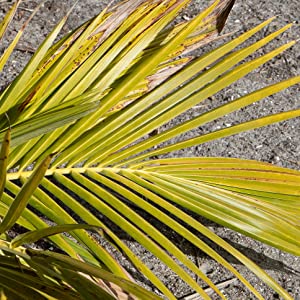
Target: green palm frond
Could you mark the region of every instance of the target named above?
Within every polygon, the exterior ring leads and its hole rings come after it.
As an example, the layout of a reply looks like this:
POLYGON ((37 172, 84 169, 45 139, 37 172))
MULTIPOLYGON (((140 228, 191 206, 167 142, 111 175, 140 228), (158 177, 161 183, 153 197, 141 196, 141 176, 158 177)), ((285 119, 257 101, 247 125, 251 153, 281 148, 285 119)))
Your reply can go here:
MULTIPOLYGON (((168 26, 178 14, 190 1, 184 0, 152 1, 135 1, 129 0, 107 9, 60 40, 53 44, 66 21, 67 16, 56 26, 39 48, 23 71, 0 95, 0 137, 7 139, 7 129, 11 127, 11 150, 8 155, 9 145, 3 142, 0 165, 2 199, 0 203, 0 216, 6 216, 19 202, 13 199, 25 190, 37 168, 31 168, 40 164, 51 155, 51 161, 42 176, 23 200, 24 210, 16 222, 29 230, 45 230, 48 226, 41 214, 50 222, 60 226, 76 224, 78 220, 102 228, 96 233, 108 241, 114 249, 122 254, 169 299, 176 298, 155 274, 142 262, 99 214, 103 215, 162 261, 205 299, 210 299, 203 286, 198 284, 189 271, 197 275, 222 298, 225 298, 217 285, 153 224, 148 220, 149 216, 186 239, 231 272, 259 299, 264 299, 247 280, 223 257, 198 236, 204 236, 231 254, 285 299, 291 299, 290 295, 263 270, 244 255, 186 212, 189 211, 294 255, 300 255, 300 205, 300 172, 254 161, 224 158, 163 158, 158 156, 178 150, 300 116, 300 109, 267 116, 192 138, 170 143, 171 139, 296 84, 300 83, 300 75, 255 91, 155 135, 151 133, 177 116, 220 91, 292 46, 294 41, 280 46, 256 58, 251 58, 252 54, 274 40, 291 27, 290 24, 247 46, 242 44, 272 22, 272 18, 202 56, 194 57, 193 50, 217 38, 235 1, 228 0, 216 1, 202 13, 191 20, 174 26, 168 26), (6 168, 13 169, 6 174, 6 168)), ((76 271, 70 267, 78 258, 113 273, 86 273, 112 282, 131 292, 132 285, 121 285, 123 279, 132 280, 112 255, 86 230, 76 230, 67 235, 53 235, 48 238, 72 258, 62 262, 62 257, 53 253, 41 254, 29 250, 22 255, 11 251, 12 255, 20 255, 37 272, 28 275, 36 284, 40 284, 37 274, 42 271, 64 281, 74 288, 70 294, 77 292, 85 299, 91 295, 81 295, 79 283, 72 280, 76 271)), ((15 9, 16 5, 1 26, 3 33, 15 9)), ((97 287, 80 277, 92 292, 97 292, 97 287)), ((7 230, 16 220, 10 217, 9 227, 3 220, 1 226, 7 230)), ((60 293, 62 286, 50 286, 51 292, 60 293)), ((141 289, 136 297, 151 297, 141 289)), ((6 270, 2 278, 12 271, 20 277, 19 270, 6 270)))
POLYGON ((39 299, 121 299, 127 297, 131 297, 131 299, 160 299, 158 296, 129 281, 119 277, 98 267, 71 258, 61 254, 53 253, 49 251, 40 251, 22 248, 11 250, 9 243, 1 241, 0 244, 0 288, 2 297, 6 296, 9 299, 28 299, 30 298, 39 299))

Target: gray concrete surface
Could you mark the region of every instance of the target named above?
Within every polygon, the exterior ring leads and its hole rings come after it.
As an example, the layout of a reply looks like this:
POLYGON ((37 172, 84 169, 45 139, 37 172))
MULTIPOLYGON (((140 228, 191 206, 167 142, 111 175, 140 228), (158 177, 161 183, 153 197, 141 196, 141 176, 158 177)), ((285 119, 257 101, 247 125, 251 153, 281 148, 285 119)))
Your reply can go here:
MULTIPOLYGON (((261 160, 296 169, 300 169, 300 118, 289 121, 200 146, 182 150, 171 155, 230 156, 261 160)), ((300 31, 298 23, 300 18, 300 6, 298 0, 274 1, 244 0, 237 0, 227 23, 226 32, 237 31, 241 32, 254 26, 272 16, 279 16, 269 27, 258 36, 260 37, 290 22, 295 22, 295 26, 259 53, 263 53, 277 45, 300 37, 300 31)), ((207 221, 203 221, 213 230, 255 261, 277 280, 282 286, 288 290, 295 299, 300 299, 300 258, 287 254, 207 221)), ((253 90, 300 73, 300 48, 298 43, 294 47, 207 101, 196 109, 192 109, 165 126, 171 126, 205 110, 245 94, 253 90)), ((73 1, 54 1, 48 1, 31 23, 9 64, 0 78, 0 88, 12 80, 25 64, 31 55, 30 50, 36 48, 50 29, 70 7, 73 1)), ((211 128, 217 128, 267 114, 300 107, 299 86, 295 86, 249 107, 229 115, 204 127, 199 128, 186 135, 190 136, 201 134, 211 128)), ((192 292, 184 283, 154 257, 141 247, 132 241, 126 241, 131 247, 162 279, 178 298, 187 295, 192 292)), ((172 233, 168 233, 173 240, 183 249, 190 258, 206 268, 210 278, 217 283, 232 276, 200 252, 194 249, 180 237, 172 233)), ((65 32, 81 23, 91 16, 95 15, 108 1, 86 0, 79 2, 64 31, 65 32)), ((232 263, 263 295, 267 299, 278 299, 277 295, 263 284, 256 277, 228 255, 224 253, 232 263)), ((244 287, 237 283, 232 283, 223 290, 228 299, 254 299, 244 287)), ((5 41, 6 45, 29 13, 25 10, 20 10, 5 41)), ((208 1, 200 0, 194 0, 184 14, 190 17, 202 8, 208 1)), ((152 288, 150 284, 131 267, 126 260, 119 258, 124 264, 136 277, 142 284, 152 288)), ((0 2, 0 18, 7 10, 9 1, 0 2)), ((24 1, 23 8, 33 8, 38 1, 24 1)))

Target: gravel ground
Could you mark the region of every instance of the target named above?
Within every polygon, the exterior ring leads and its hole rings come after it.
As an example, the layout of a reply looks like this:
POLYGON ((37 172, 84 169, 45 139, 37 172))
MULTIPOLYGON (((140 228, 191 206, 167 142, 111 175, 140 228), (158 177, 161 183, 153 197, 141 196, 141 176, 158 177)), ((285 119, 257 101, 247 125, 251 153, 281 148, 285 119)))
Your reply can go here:
MULTIPOLYGON (((268 127, 192 148, 182 150, 172 155, 188 156, 192 155, 201 156, 214 156, 239 157, 264 161, 300 170, 300 118, 268 127)), ((260 265, 297 299, 300 299, 300 258, 287 254, 207 221, 205 221, 210 228, 260 265)), ((236 83, 229 88, 204 102, 201 106, 190 110, 165 126, 169 127, 188 119, 192 116, 197 115, 205 110, 272 83, 299 74, 300 47, 298 42, 294 47, 236 83)), ((279 16, 259 37, 266 34, 290 22, 297 24, 300 18, 299 0, 272 1, 246 0, 237 1, 229 18, 225 32, 237 31, 242 32, 275 15, 279 16)), ((0 79, 0 88, 12 80, 29 59, 31 52, 40 43, 47 33, 71 5, 73 1, 54 1, 48 1, 31 23, 11 60, 0 79)), ((299 92, 299 85, 277 94, 249 107, 234 113, 191 132, 186 135, 191 136, 201 134, 209 129, 226 126, 267 114, 300 107, 299 92)), ((180 297, 190 294, 191 290, 167 268, 145 250, 132 241, 128 240, 130 246, 162 279, 172 290, 176 296, 180 297)), ((192 260, 196 260, 204 268, 214 282, 219 282, 231 278, 229 274, 201 253, 193 248, 181 238, 170 232, 170 237, 181 247, 192 260)), ((79 2, 63 32, 67 32, 98 12, 109 1, 85 0, 79 2)), ((261 292, 266 299, 278 299, 277 295, 263 284, 252 274, 232 258, 228 257, 229 261, 261 292)), ((228 299, 252 299, 252 297, 239 283, 235 282, 224 288, 224 292, 228 299)), ((300 28, 296 25, 273 43, 260 52, 261 54, 279 44, 299 38, 300 28)), ((5 41, 6 45, 29 13, 25 10, 20 10, 5 41)), ((207 1, 194 0, 183 15, 190 17, 205 6, 207 1)), ((10 1, 0 1, 0 17, 4 15, 10 1)), ((26 1, 21 7, 32 8, 38 1, 26 1)), ((137 278, 147 284, 142 277, 137 278)), ((125 266, 129 267, 124 260, 125 266)))

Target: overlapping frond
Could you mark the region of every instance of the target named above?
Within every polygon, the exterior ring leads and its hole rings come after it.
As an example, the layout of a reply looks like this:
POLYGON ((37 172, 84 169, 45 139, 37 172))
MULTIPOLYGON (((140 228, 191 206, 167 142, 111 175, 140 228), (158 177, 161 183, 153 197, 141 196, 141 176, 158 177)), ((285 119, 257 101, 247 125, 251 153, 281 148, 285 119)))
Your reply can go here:
POLYGON ((28 298, 41 299, 66 299, 70 300, 79 299, 124 299, 128 298, 135 299, 160 299, 158 296, 129 281, 119 277, 103 269, 66 256, 48 251, 39 251, 22 248, 12 250, 9 243, 0 240, 0 290, 2 299, 24 299, 28 298))

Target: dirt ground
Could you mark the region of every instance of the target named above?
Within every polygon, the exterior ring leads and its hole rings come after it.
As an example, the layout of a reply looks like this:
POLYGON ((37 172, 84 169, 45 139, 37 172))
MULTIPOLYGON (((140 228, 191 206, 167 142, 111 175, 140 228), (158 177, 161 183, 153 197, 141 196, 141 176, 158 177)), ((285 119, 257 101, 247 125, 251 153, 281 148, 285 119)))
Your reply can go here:
MULTIPOLYGON (((196 147, 182 150, 171 155, 190 156, 216 156, 237 157, 260 160, 295 169, 300 169, 300 118, 285 122, 196 147)), ((295 26, 259 53, 269 50, 275 46, 291 40, 300 38, 300 30, 299 26, 300 12, 299 0, 273 1, 245 0, 237 0, 227 23, 225 32, 237 31, 242 32, 275 15, 279 16, 259 37, 277 29, 286 24, 292 22, 295 26)), ((207 221, 205 221, 211 229, 252 259, 276 279, 296 299, 300 300, 300 257, 295 257, 207 221)), ((205 102, 201 106, 190 110, 165 126, 173 125, 216 105, 230 100, 277 81, 300 74, 300 48, 299 43, 292 48, 220 93, 205 102)), ((49 30, 66 12, 74 1, 54 1, 47 1, 30 25, 4 73, 0 75, 0 88, 4 86, 15 77, 31 56, 33 51, 46 35, 49 30)), ((233 124, 271 113, 300 108, 300 87, 296 86, 277 94, 249 107, 227 116, 189 133, 188 136, 201 134, 210 128, 215 128, 228 124, 233 124)), ((134 242, 127 241, 131 247, 162 279, 178 298, 188 295, 192 292, 184 283, 154 257, 134 242)), ((174 235, 170 237, 176 241, 189 257, 200 265, 214 282, 221 282, 231 278, 231 275, 208 258, 185 242, 182 238, 174 235)), ((108 1, 90 0, 81 0, 77 5, 69 20, 64 32, 76 27, 81 23, 101 10, 108 1)), ((266 299, 279 299, 277 295, 268 288, 244 267, 225 253, 232 264, 259 290, 266 299)), ((228 299, 238 300, 253 299, 246 289, 236 281, 226 286, 223 290, 228 299)), ((25 9, 20 10, 5 41, 4 47, 29 14, 28 8, 34 7, 38 1, 25 1, 21 6, 25 9)), ((183 13, 183 17, 190 17, 203 8, 208 2, 203 0, 194 0, 188 9, 183 13)), ((4 15, 11 1, 0 1, 0 19, 4 15)), ((143 278, 138 277, 143 284, 148 284, 143 278)), ((130 268, 125 261, 124 265, 130 268)))

